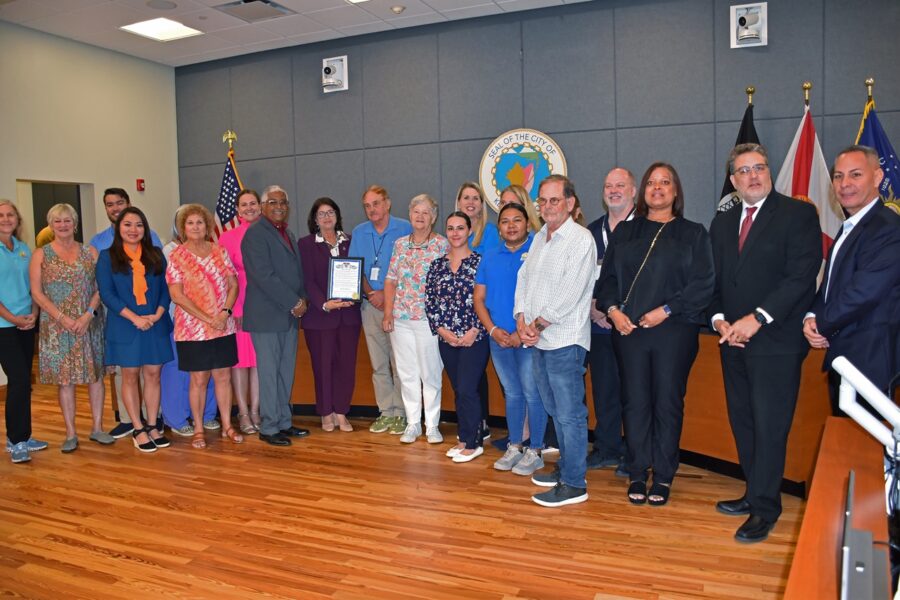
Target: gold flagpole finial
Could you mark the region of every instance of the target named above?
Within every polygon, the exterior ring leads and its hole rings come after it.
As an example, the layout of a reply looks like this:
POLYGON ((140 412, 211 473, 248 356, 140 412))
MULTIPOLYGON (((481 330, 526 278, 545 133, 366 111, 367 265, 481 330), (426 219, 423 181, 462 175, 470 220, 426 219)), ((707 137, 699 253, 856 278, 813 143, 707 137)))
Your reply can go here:
POLYGON ((755 87, 751 85, 751 86, 746 87, 745 92, 748 98, 748 104, 752 105, 753 101, 753 95, 755 92, 755 87))
POLYGON ((231 151, 234 143, 237 139, 237 135, 234 131, 229 129, 223 134, 222 141, 224 143, 228 142, 229 151, 231 151))
POLYGON ((869 77, 865 80, 865 84, 867 89, 867 97, 868 101, 872 101, 873 97, 873 88, 875 81, 873 77, 869 77))
POLYGON ((811 81, 806 81, 802 83, 802 88, 804 91, 804 101, 806 106, 809 107, 809 92, 813 85, 811 81))

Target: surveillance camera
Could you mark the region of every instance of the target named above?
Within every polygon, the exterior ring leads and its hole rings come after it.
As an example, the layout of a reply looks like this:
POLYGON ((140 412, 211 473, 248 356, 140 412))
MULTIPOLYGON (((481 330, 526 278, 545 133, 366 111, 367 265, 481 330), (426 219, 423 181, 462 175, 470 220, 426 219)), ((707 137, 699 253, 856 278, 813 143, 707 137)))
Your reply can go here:
POLYGON ((329 65, 328 65, 323 68, 323 74, 326 76, 330 76, 334 75, 336 70, 333 66, 329 65))
POLYGON ((739 17, 738 21, 738 25, 742 27, 747 27, 755 25, 759 22, 759 14, 755 12, 749 12, 739 17))

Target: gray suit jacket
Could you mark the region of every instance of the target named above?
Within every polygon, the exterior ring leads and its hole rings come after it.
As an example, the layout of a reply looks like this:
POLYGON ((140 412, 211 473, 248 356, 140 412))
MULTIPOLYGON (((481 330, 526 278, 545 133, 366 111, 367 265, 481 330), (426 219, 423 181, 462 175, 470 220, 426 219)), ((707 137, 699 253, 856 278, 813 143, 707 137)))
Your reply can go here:
POLYGON ((300 322, 290 312, 300 298, 306 297, 303 272, 296 240, 291 231, 287 231, 291 244, 290 248, 268 219, 262 217, 249 227, 242 241, 241 248, 247 279, 247 285, 243 316, 243 330, 250 332, 283 332, 298 328, 300 322))

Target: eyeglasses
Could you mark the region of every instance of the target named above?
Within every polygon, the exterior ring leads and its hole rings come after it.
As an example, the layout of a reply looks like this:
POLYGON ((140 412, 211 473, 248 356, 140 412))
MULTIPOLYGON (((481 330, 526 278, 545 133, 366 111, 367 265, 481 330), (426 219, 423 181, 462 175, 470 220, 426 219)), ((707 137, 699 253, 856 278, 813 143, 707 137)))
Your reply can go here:
POLYGON ((757 174, 762 174, 768 170, 768 164, 756 164, 751 166, 746 166, 735 169, 735 174, 739 175, 744 176, 748 175, 751 171, 757 174))
POLYGON ((279 207, 288 207, 290 203, 286 200, 275 200, 269 199, 268 201, 267 199, 267 204, 279 207))
POLYGON ((327 218, 334 217, 336 213, 333 209, 328 211, 323 211, 317 212, 317 218, 327 218))
POLYGON ((542 198, 538 198, 536 202, 538 206, 542 207, 549 203, 551 206, 556 207, 566 199, 562 198, 554 197, 549 199, 542 198))

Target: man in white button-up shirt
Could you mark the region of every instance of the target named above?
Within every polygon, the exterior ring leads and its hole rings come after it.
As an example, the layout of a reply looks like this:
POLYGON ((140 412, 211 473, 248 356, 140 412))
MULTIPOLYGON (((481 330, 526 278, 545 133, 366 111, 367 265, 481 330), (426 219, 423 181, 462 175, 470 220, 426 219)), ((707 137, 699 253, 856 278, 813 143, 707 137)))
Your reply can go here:
POLYGON ((587 435, 586 426, 587 410, 584 404, 584 359, 590 344, 590 312, 592 290, 597 273, 595 244, 589 231, 574 222, 570 215, 575 203, 575 191, 570 179, 560 175, 551 175, 541 182, 538 202, 545 225, 536 235, 526 259, 518 274, 514 310, 519 336, 523 343, 536 348, 534 364, 538 388, 545 408, 553 420, 559 440, 560 460, 552 473, 536 473, 531 480, 536 484, 554 489, 532 497, 539 505, 553 507, 582 502, 588 499, 585 480, 587 435))
POLYGON ((833 185, 837 197, 848 216, 829 254, 825 271, 826 275, 812 308, 804 319, 803 332, 810 345, 815 348, 827 348, 822 370, 828 370, 829 391, 833 414, 842 415, 838 402, 839 375, 830 368, 833 358, 843 355, 886 394, 891 380, 900 370, 900 235, 900 217, 883 204, 878 191, 884 175, 876 152, 867 146, 851 146, 841 152, 835 159, 833 185))

